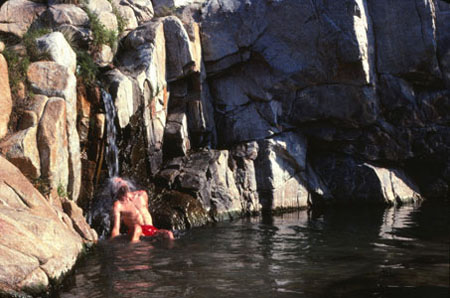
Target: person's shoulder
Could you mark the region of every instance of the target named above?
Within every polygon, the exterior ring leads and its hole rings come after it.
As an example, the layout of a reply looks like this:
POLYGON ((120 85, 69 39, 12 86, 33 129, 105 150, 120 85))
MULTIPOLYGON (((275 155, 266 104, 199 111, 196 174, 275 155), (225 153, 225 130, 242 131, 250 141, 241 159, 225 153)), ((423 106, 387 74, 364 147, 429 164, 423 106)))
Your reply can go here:
POLYGON ((118 200, 116 200, 113 204, 113 209, 120 209, 122 205, 122 203, 118 200))

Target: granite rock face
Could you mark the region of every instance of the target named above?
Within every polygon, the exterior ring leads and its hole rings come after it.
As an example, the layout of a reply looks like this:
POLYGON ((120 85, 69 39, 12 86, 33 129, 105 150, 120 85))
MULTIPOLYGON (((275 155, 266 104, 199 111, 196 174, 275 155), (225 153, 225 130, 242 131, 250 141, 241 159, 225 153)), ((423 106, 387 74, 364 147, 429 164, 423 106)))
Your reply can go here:
MULTIPOLYGON (((0 282, 2 286, 1 290, 12 295, 17 292, 28 291, 38 294, 37 290, 43 291, 49 286, 50 280, 57 280, 72 268, 83 248, 83 240, 73 227, 72 220, 67 214, 50 204, 21 173, 21 172, 4 158, 0 156, 0 227, 2 236, 0 240, 0 261, 2 265, 0 269, 0 282)), ((94 237, 88 241, 95 241, 94 237)))
POLYGON ((0 53, 0 90, 2 90, 0 97, 0 139, 4 137, 7 133, 8 129, 8 124, 10 116, 12 109, 12 105, 11 94, 8 75, 9 75, 7 63, 3 55, 0 53))

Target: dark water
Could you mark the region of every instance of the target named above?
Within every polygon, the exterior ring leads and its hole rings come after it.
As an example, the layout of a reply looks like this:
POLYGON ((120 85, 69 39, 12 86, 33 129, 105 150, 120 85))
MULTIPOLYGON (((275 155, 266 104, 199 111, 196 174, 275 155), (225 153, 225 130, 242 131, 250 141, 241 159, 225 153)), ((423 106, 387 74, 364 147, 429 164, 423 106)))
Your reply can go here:
POLYGON ((59 295, 65 297, 300 297, 449 297, 449 230, 448 205, 435 206, 424 204, 420 206, 405 206, 400 208, 378 209, 373 207, 329 210, 316 214, 303 211, 270 218, 251 218, 190 230, 173 243, 144 241, 138 244, 129 244, 123 241, 101 243, 97 249, 82 261, 59 295))

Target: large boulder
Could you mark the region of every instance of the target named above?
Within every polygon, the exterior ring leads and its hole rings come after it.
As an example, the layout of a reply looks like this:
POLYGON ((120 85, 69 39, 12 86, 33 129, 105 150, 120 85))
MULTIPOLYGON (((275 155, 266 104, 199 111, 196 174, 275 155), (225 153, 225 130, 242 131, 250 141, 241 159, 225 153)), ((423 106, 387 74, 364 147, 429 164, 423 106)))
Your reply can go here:
POLYGON ((376 45, 377 71, 384 74, 390 74, 400 76, 420 85, 426 84, 440 78, 441 76, 437 59, 436 35, 434 5, 432 0, 422 1, 410 0, 399 2, 394 5, 385 0, 369 0, 367 4, 372 19, 376 45))
POLYGON ((32 63, 29 67, 27 73, 27 77, 34 92, 51 97, 62 97, 66 102, 66 108, 67 144, 69 152, 69 173, 67 190, 73 200, 77 200, 80 191, 81 183, 81 170, 80 147, 80 143, 76 125, 77 113, 76 79, 74 74, 66 67, 55 62, 49 61, 32 63))
POLYGON ((66 102, 61 98, 51 98, 47 103, 39 125, 38 140, 38 144, 42 169, 42 177, 49 180, 50 185, 54 190, 62 187, 66 191, 69 181, 69 159, 67 134, 66 111, 66 102))
POLYGON ((21 37, 26 33, 31 25, 35 19, 47 9, 47 5, 43 3, 39 3, 34 1, 24 0, 12 0, 4 2, 0 9, 0 32, 9 33, 21 37))
POLYGON ((259 150, 257 159, 255 161, 255 168, 256 178, 260 200, 263 208, 268 211, 277 209, 298 208, 306 207, 308 205, 309 193, 305 182, 300 174, 306 170, 306 154, 307 142, 305 137, 298 133, 291 132, 276 136, 272 138, 259 141, 259 150))
POLYGON ((75 74, 77 61, 76 60, 76 54, 66 40, 63 34, 59 32, 53 32, 36 39, 37 46, 40 52, 46 53, 50 56, 51 60, 66 67, 75 74))
POLYGON ((117 31, 118 27, 117 19, 113 12, 112 6, 110 2, 111 1, 103 0, 89 0, 86 7, 93 13, 98 17, 100 23, 105 26, 105 28, 109 30, 113 30, 117 31))
POLYGON ((153 175, 159 170, 162 164, 162 150, 164 130, 166 123, 169 93, 167 89, 166 72, 166 50, 163 23, 160 19, 145 24, 128 34, 123 42, 124 47, 118 58, 120 68, 123 73, 130 73, 136 82, 143 101, 139 104, 143 105, 143 123, 145 130, 145 139, 147 146, 146 150, 150 165, 150 174, 153 175))
MULTIPOLYGON (((131 8, 133 12, 137 22, 137 25, 141 25, 149 21, 153 18, 154 14, 154 10, 153 8, 152 1, 150 0, 121 0, 120 2, 117 0, 115 0, 111 2, 123 6, 131 8)), ((127 13, 122 16, 127 17, 127 13)))
POLYGON ((392 205, 410 202, 416 202, 422 199, 417 186, 400 169, 386 168, 379 167, 368 163, 361 162, 347 156, 340 156, 331 154, 327 155, 320 154, 313 157, 313 167, 329 189, 334 198, 338 203, 367 204, 381 204, 392 205))
POLYGON ((83 248, 82 238, 74 231, 70 218, 64 213, 52 207, 45 199, 21 173, 21 172, 0 155, 0 228, 2 236, 0 240, 0 284, 2 284, 2 291, 10 294, 25 291, 35 294, 39 294, 47 289, 51 281, 57 281, 72 268, 83 248))
POLYGON ((7 63, 3 55, 0 53, 0 90, 3 90, 0 94, 0 139, 6 135, 8 131, 8 124, 10 116, 12 109, 12 104, 11 93, 9 83, 9 75, 7 63))
POLYGON ((180 20, 176 17, 172 16, 173 17, 168 17, 163 20, 166 45, 167 73, 167 81, 172 81, 187 75, 195 68, 194 53, 191 47, 191 43, 189 37, 180 20))
POLYGON ((252 163, 257 154, 257 144, 248 144, 232 152, 224 150, 205 150, 190 154, 183 158, 177 158, 166 164, 164 168, 158 175, 158 179, 174 189, 181 192, 189 194, 198 200, 209 217, 213 220, 222 220, 229 219, 246 214, 259 211, 260 207, 256 190, 255 172, 252 163))
POLYGON ((12 135, 4 141, 0 143, 0 152, 12 163, 18 168, 20 169, 23 174, 31 179, 35 179, 41 176, 41 169, 39 153, 37 146, 37 127, 35 126, 20 131, 12 135))

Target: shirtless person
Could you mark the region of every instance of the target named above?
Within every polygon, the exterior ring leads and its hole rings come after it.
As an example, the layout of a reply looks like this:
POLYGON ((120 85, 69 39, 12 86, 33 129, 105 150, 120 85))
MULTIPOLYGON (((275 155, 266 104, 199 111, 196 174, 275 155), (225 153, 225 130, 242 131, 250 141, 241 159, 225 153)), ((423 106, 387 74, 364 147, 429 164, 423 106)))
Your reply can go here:
POLYGON ((113 226, 111 234, 112 239, 120 234, 120 228, 121 220, 128 228, 128 233, 131 242, 139 242, 140 236, 161 236, 168 239, 174 239, 173 233, 171 231, 160 229, 153 227, 151 216, 147 208, 148 204, 148 197, 146 191, 138 191, 130 192, 127 182, 120 178, 115 178, 114 182, 118 184, 117 200, 114 203, 112 212, 113 214, 113 226))

